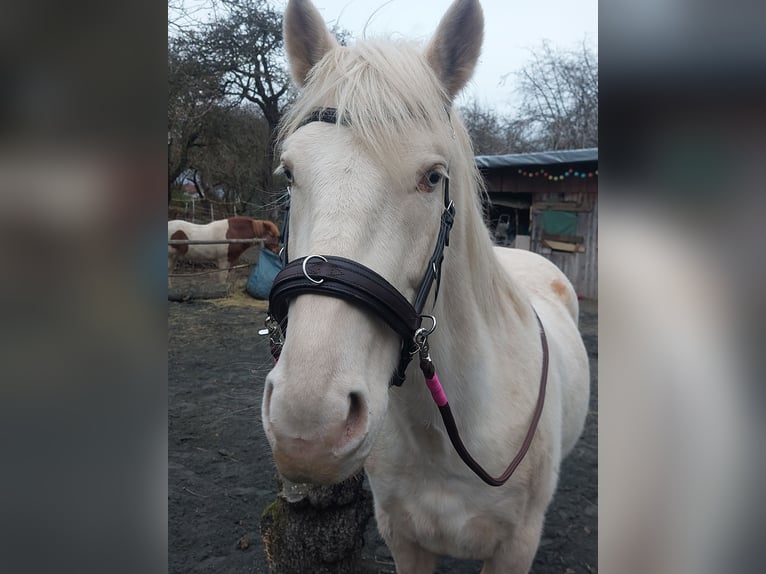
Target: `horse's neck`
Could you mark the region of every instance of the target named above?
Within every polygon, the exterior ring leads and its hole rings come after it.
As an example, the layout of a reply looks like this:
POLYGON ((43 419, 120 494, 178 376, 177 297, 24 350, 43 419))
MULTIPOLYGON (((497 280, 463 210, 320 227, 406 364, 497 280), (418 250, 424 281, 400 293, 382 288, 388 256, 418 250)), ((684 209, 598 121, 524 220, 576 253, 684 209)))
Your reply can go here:
MULTIPOLYGON (((537 327, 529 301, 512 277, 500 267, 485 227, 479 215, 468 213, 461 225, 456 224, 449 246, 445 251, 440 289, 434 311, 438 324, 436 332, 430 338, 431 352, 435 366, 453 409, 460 412, 460 418, 468 421, 486 411, 486 404, 496 399, 498 377, 505 377, 514 372, 514 362, 535 351, 537 327)), ((430 402, 430 396, 422 389, 423 377, 419 374, 406 384, 412 384, 409 400, 430 402)), ((421 421, 425 409, 406 410, 421 421)))
POLYGON ((515 328, 527 329, 532 319, 531 305, 524 291, 510 272, 501 268, 488 232, 480 214, 474 213, 473 206, 466 206, 463 213, 455 217, 463 217, 464 221, 456 222, 456 234, 453 238, 443 265, 442 287, 444 296, 437 304, 441 315, 440 321, 450 326, 452 332, 462 338, 476 336, 477 332, 511 331, 515 328))

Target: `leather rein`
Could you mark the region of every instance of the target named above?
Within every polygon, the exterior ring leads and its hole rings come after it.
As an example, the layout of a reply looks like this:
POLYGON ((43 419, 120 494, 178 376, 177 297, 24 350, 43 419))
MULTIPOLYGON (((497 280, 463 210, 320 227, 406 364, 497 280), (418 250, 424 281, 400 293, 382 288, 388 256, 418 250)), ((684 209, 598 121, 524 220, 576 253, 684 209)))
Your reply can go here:
MULTIPOLYGON (((265 325, 270 338, 272 356, 276 362, 279 358, 286 334, 289 304, 292 299, 303 294, 314 294, 340 298, 371 312, 387 324, 401 339, 400 361, 389 384, 400 387, 406 379, 405 371, 414 356, 419 355, 421 368, 427 385, 438 408, 453 446, 462 460, 478 477, 491 486, 500 486, 508 480, 524 457, 530 446, 543 408, 547 379, 549 352, 546 334, 539 316, 534 312, 539 326, 543 354, 541 379, 537 402, 524 440, 514 459, 499 477, 492 477, 469 453, 462 441, 452 412, 430 356, 428 337, 436 328, 436 318, 422 313, 434 282, 436 286, 434 305, 438 295, 444 248, 449 245, 449 237, 455 215, 455 207, 449 196, 449 177, 445 175, 443 201, 440 228, 435 247, 413 304, 385 279, 374 271, 359 263, 342 257, 327 255, 311 255, 288 262, 288 240, 289 206, 286 210, 282 236, 284 246, 282 255, 285 265, 275 278, 269 296, 269 309, 265 325), (422 327, 424 317, 432 320, 429 327, 422 327)), ((336 109, 324 108, 313 112, 302 125, 316 121, 336 124, 338 120, 336 109)))

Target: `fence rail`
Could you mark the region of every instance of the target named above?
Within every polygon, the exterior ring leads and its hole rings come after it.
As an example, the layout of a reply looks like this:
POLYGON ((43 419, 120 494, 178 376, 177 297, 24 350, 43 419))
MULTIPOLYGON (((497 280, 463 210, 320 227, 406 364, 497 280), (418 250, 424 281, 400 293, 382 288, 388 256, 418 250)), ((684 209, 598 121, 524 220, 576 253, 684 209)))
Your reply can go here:
POLYGON ((214 274, 218 274, 222 272, 228 272, 240 269, 248 268, 253 267, 256 263, 247 263, 245 264, 240 264, 232 266, 222 269, 215 269, 197 272, 178 273, 172 272, 168 272, 168 277, 186 277, 184 278, 193 277, 214 274))
POLYGON ((257 243, 265 244, 266 239, 260 238, 251 238, 249 239, 235 239, 213 240, 168 240, 168 245, 196 245, 219 244, 257 243))

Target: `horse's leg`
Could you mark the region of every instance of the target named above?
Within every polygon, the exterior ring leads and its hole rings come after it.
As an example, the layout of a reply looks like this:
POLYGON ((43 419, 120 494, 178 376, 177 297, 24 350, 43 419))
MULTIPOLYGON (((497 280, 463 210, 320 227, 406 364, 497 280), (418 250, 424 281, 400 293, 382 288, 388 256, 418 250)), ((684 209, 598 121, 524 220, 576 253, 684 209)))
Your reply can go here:
POLYGON ((437 559, 436 555, 418 545, 414 542, 400 538, 394 542, 386 542, 394 560, 397 574, 433 574, 436 565, 437 559))
POLYGON ((224 256, 217 259, 217 265, 219 270, 218 277, 219 282, 224 284, 227 282, 229 273, 228 269, 230 268, 228 257, 224 256))
POLYGON ((170 255, 168 257, 168 288, 172 287, 172 278, 171 276, 175 268, 176 264, 176 259, 174 256, 170 255))
POLYGON ((433 574, 436 564, 437 556, 414 542, 401 536, 395 526, 391 525, 388 514, 376 509, 376 520, 379 532, 388 546, 394 560, 397 574, 433 574))
POLYGON ((528 574, 534 560, 539 544, 542 532, 545 510, 535 511, 529 513, 525 522, 517 526, 514 530, 513 536, 499 547, 492 558, 485 562, 480 574, 528 574))

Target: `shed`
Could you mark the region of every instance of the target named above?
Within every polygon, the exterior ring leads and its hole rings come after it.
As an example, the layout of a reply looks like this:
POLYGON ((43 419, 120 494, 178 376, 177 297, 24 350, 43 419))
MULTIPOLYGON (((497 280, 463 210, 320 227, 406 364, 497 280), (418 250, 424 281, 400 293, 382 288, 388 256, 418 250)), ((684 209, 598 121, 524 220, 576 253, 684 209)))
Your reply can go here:
POLYGON ((478 156, 474 159, 486 182, 489 204, 485 206, 490 227, 498 244, 529 249, 550 259, 567 275, 580 297, 597 299, 598 243, 598 148, 505 155, 478 156))

